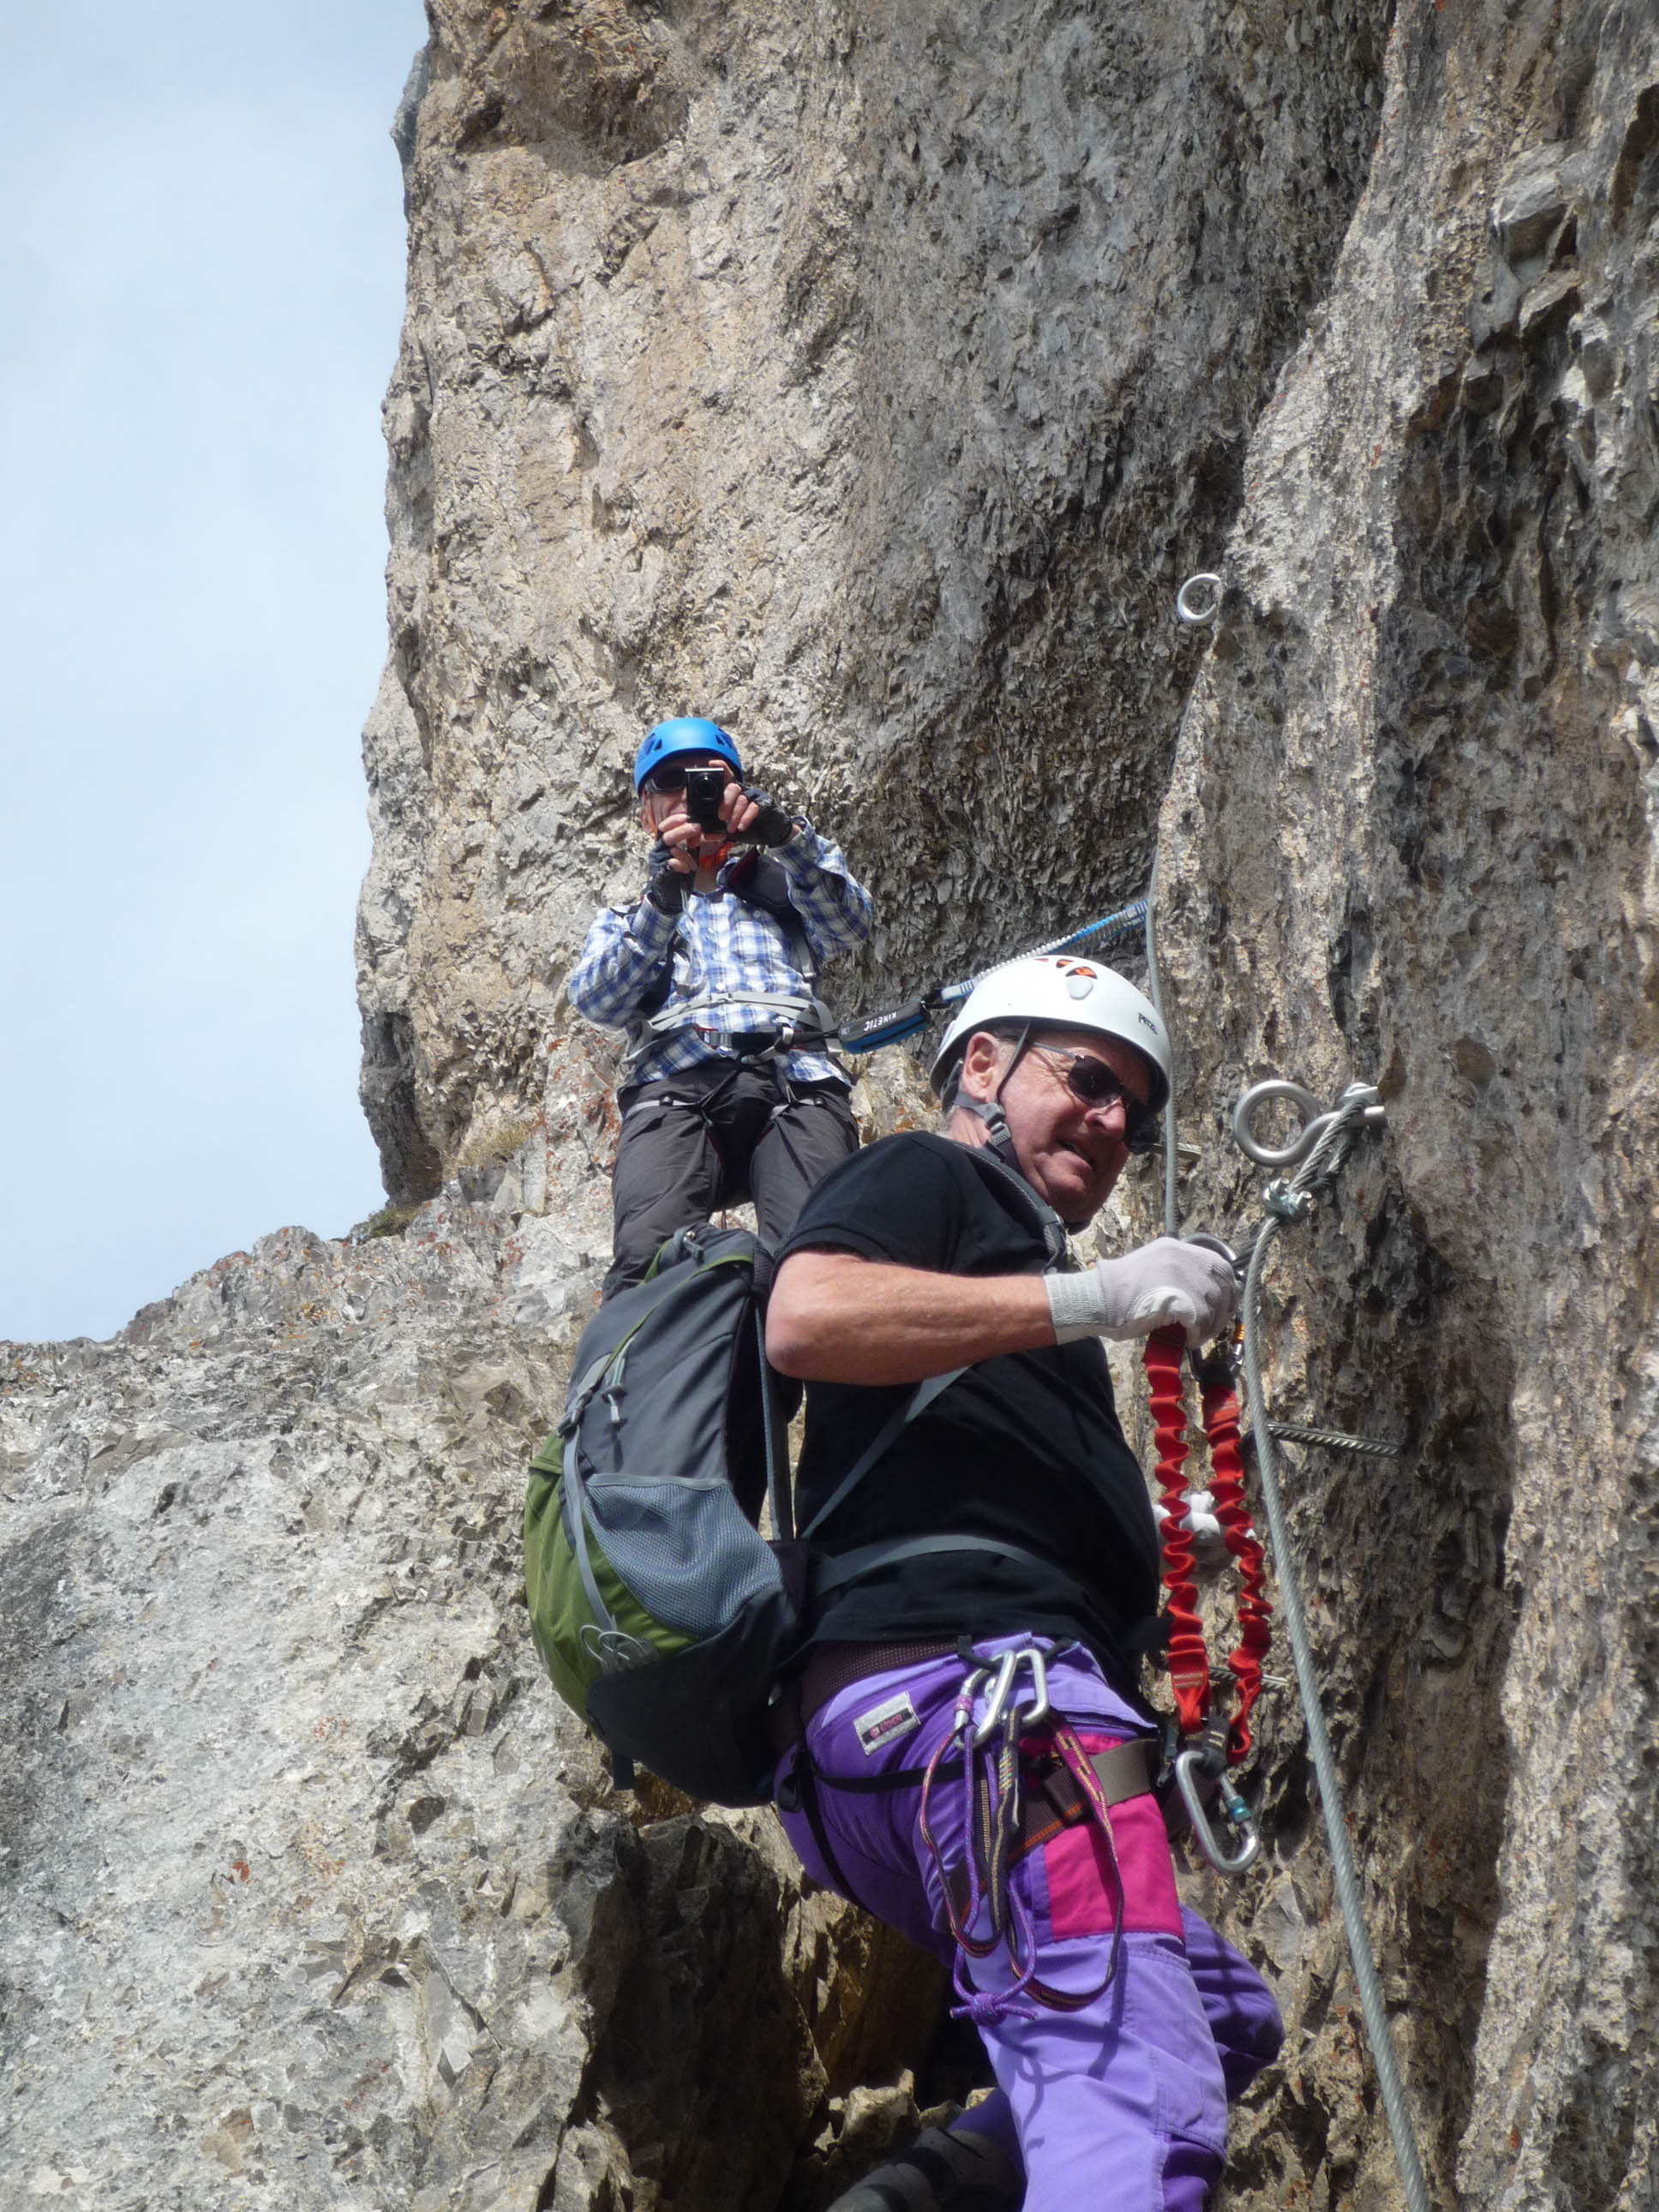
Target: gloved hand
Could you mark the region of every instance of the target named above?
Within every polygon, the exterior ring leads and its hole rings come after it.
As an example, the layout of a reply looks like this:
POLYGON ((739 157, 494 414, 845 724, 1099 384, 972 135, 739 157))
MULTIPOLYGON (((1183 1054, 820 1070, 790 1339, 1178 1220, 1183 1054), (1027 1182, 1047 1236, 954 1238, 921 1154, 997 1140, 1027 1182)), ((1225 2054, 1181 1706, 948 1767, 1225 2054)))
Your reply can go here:
POLYGON ((647 857, 647 871, 645 897, 665 915, 678 915, 682 908, 692 878, 690 872, 672 866, 676 849, 659 839, 651 846, 647 857))
POLYGON ((1092 1334, 1121 1341, 1148 1335, 1166 1324, 1183 1325, 1189 1346, 1200 1346, 1217 1334, 1231 1317, 1237 1304, 1237 1285, 1232 1268, 1218 1252, 1166 1236, 1115 1259, 1100 1261, 1081 1273, 1051 1274, 1045 1278, 1057 1343, 1066 1344, 1092 1334))
POLYGON ((775 847, 785 843, 794 834, 797 825, 793 819, 761 789, 754 787, 744 787, 744 798, 760 810, 740 834, 744 839, 768 847, 775 847))

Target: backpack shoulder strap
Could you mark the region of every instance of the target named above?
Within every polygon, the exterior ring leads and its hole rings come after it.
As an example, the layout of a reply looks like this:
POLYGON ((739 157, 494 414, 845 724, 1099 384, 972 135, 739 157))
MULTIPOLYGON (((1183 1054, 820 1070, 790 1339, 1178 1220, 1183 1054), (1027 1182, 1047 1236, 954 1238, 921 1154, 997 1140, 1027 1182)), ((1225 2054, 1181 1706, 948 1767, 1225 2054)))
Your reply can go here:
POLYGON ((900 1435, 904 1427, 924 1411, 967 1370, 960 1367, 921 1382, 888 1419, 821 1509, 800 1532, 803 1540, 810 1539, 848 1498, 900 1435))
POLYGON ((789 939, 793 956, 803 973, 816 981, 817 963, 800 915, 789 897, 787 874, 778 861, 756 847, 732 871, 726 885, 733 894, 763 911, 780 925, 789 939))
POLYGON ((964 1147, 977 1172, 1006 1194, 1014 1197, 1044 1243, 1049 1269, 1065 1262, 1068 1249, 1068 1234, 1057 1212, 1038 1194, 1023 1175, 1003 1161, 988 1146, 964 1147))
POLYGON ((674 961, 680 945, 679 919, 676 915, 674 928, 659 965, 636 1009, 636 1018, 648 1016, 661 1011, 672 990, 674 961))

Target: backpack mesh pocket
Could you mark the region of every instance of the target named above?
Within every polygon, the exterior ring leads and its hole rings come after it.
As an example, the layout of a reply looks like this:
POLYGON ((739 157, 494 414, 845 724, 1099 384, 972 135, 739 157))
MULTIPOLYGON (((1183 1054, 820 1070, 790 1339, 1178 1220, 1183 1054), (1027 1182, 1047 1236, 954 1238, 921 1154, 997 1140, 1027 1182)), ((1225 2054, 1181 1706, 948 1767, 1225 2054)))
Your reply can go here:
MULTIPOLYGON (((588 1536, 642 1609, 661 1625, 693 1639, 713 1634, 733 1619, 748 1600, 781 1586, 774 1555, 744 1516, 723 1477, 676 1478, 605 1472, 589 1475, 584 1486, 588 1511, 588 1536)), ((568 1529, 575 1499, 568 1484, 563 1505, 568 1529)))

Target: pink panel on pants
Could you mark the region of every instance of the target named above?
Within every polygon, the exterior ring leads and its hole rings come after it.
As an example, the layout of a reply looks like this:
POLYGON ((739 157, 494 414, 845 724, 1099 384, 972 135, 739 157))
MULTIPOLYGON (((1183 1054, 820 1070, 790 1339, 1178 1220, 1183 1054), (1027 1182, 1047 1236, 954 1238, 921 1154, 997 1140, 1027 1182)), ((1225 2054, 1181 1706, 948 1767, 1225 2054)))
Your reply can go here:
MULTIPOLYGON (((1164 1934, 1182 1938, 1182 1927, 1170 1853, 1162 1814, 1155 1799, 1147 1794, 1109 1808, 1112 1838, 1123 1890, 1122 1927, 1126 1932, 1164 1934)), ((1051 1929, 1056 1939, 1109 1933, 1115 1922, 1118 1897, 1104 1841, 1093 1819, 1066 1830, 1042 1848, 1042 1860, 1048 1891, 1051 1929)), ((1121 1738, 1079 1731, 1079 1741, 1090 1755, 1108 1748, 1121 1738)))

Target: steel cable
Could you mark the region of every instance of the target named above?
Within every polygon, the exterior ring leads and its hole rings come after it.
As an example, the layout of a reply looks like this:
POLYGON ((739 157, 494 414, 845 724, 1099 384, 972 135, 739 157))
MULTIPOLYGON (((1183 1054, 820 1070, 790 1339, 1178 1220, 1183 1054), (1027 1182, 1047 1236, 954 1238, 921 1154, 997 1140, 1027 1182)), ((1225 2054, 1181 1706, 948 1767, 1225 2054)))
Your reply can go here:
MULTIPOLYGON (((1279 1492, 1260 1361, 1259 1309, 1261 1282, 1268 1251, 1284 1221, 1270 1215, 1253 1245, 1243 1297, 1243 1369, 1267 1521, 1279 1584, 1280 1609, 1291 1648, 1331 1856, 1334 1882, 1388 2123, 1409 2212, 1431 2212, 1431 2202, 1364 1917, 1363 1900, 1344 1815, 1340 1782, 1322 1711, 1289 1534, 1279 1492)), ((1304 1190, 1334 1174, 1352 1144, 1352 1134, 1340 1123, 1327 1134, 1332 1139, 1347 1138, 1338 1159, 1328 1165, 1322 1164, 1328 1147, 1322 1140, 1291 1186, 1304 1190)))
MULTIPOLYGON (((1173 1237, 1180 1235, 1177 1196, 1178 1133, 1172 1052, 1170 1075, 1163 1115, 1164 1149, 1164 1235, 1173 1237)), ((1145 946, 1148 978, 1148 993, 1167 1041, 1170 1034, 1163 1001, 1160 973, 1156 952, 1155 915, 1158 879, 1155 857, 1144 902, 1145 946)))

